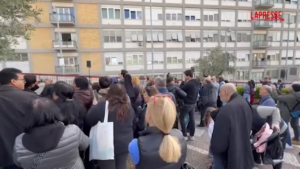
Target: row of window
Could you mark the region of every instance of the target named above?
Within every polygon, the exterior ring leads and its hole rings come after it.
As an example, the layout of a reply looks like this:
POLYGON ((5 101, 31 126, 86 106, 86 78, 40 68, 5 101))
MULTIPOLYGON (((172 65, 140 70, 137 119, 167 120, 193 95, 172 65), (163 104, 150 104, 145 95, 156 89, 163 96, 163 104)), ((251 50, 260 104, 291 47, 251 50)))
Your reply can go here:
POLYGON ((28 54, 26 53, 16 53, 13 55, 5 58, 7 62, 8 61, 28 61, 28 54))
MULTIPOLYGON (((155 30, 151 32, 151 31, 147 30, 144 35, 142 30, 133 31, 129 31, 125 30, 125 42, 145 42, 143 41, 149 42, 153 41, 154 42, 164 42, 165 39, 168 42, 182 42, 183 40, 186 42, 201 42, 201 31, 185 31, 185 38, 183 38, 182 31, 166 31, 166 34, 164 35, 163 31, 159 31, 155 30)), ((203 39, 202 37, 203 42, 218 42, 220 37, 220 42, 251 42, 251 33, 244 31, 237 31, 239 32, 231 31, 229 32, 225 31, 221 31, 220 34, 216 31, 205 31, 204 29, 203 34, 203 39)), ((109 43, 122 42, 123 37, 122 34, 122 30, 103 30, 103 37, 105 43, 109 43)), ((270 31, 268 35, 264 34, 253 34, 253 41, 261 41, 280 42, 281 36, 281 32, 270 31)), ((289 41, 291 42, 295 40, 299 42, 300 40, 300 32, 288 32, 284 31, 282 37, 283 42, 289 41)))
MULTIPOLYGON (((247 11, 239 10, 237 12, 232 10, 221 11, 221 18, 218 16, 220 15, 218 10, 212 10, 206 9, 208 10, 203 10, 203 20, 206 21, 217 22, 220 20, 223 22, 235 22, 235 16, 237 13, 237 21, 240 22, 251 22, 251 11, 247 11)), ((181 20, 190 21, 201 21, 201 11, 200 9, 196 10, 192 9, 185 9, 186 15, 183 17, 181 12, 178 12, 182 10, 176 9, 173 10, 177 12, 172 12, 166 11, 165 15, 162 14, 162 9, 158 10, 157 11, 157 7, 154 12, 152 14, 152 20, 156 20, 179 21, 183 21, 181 20)), ((121 19, 121 10, 116 8, 102 8, 102 18, 105 19, 121 19)), ((143 13, 141 9, 140 10, 134 9, 135 10, 128 9, 124 9, 124 19, 128 19, 141 20, 143 19, 143 13)), ((291 23, 295 23, 300 21, 300 16, 295 13, 286 13, 281 16, 285 19, 284 23, 288 23, 288 16, 290 16, 290 21, 291 23)), ((151 20, 151 17, 147 16, 145 20, 151 20)), ((149 11, 146 12, 150 15, 149 11)))

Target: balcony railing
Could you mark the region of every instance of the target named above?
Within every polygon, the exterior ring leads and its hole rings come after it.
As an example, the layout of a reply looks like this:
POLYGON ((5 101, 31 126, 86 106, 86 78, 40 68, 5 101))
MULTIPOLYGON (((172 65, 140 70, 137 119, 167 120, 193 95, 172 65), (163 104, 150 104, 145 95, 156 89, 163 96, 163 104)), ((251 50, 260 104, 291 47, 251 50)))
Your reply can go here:
POLYGON ((80 69, 79 65, 73 65, 71 66, 56 66, 55 68, 55 72, 58 74, 76 74, 80 73, 80 69))
POLYGON ((71 14, 58 14, 50 13, 50 20, 52 24, 57 24, 58 21, 59 23, 60 24, 75 24, 75 17, 71 14))
POLYGON ((60 41, 55 40, 54 42, 53 40, 53 45, 54 49, 60 50, 60 48, 63 50, 76 50, 77 48, 77 42, 75 41, 62 41, 60 45, 60 41))
POLYGON ((264 40, 260 40, 258 41, 254 41, 253 44, 253 48, 266 48, 271 47, 271 42, 264 40))
POLYGON ((256 0, 255 5, 256 8, 270 8, 274 7, 274 0, 256 0))
POLYGON ((254 21, 254 27, 257 28, 272 28, 273 26, 273 22, 271 21, 254 21))
POLYGON ((252 61, 252 66, 255 67, 265 67, 267 65, 267 61, 263 60, 265 61, 261 61, 256 60, 252 61))

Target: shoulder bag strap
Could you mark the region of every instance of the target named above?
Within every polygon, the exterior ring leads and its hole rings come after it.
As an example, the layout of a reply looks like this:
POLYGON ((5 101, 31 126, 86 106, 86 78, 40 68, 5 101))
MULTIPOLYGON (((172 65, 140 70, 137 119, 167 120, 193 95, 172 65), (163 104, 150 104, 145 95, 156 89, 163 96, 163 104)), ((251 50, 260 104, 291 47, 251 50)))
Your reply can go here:
POLYGON ((42 153, 39 153, 33 160, 33 162, 31 166, 30 165, 30 169, 36 169, 40 164, 44 158, 44 157, 46 154, 46 152, 42 153))
POLYGON ((110 102, 106 101, 105 106, 105 112, 104 119, 103 123, 107 123, 108 121, 108 110, 109 112, 108 107, 109 103, 110 102))

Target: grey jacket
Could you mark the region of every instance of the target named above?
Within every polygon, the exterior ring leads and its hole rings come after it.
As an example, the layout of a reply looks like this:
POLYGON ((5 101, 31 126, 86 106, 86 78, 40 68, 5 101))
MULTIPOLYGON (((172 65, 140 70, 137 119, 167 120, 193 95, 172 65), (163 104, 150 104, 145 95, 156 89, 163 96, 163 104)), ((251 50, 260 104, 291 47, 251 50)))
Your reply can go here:
POLYGON ((215 104, 217 101, 217 89, 212 83, 208 83, 203 86, 203 87, 201 99, 202 103, 204 106, 208 104, 215 104))
MULTIPOLYGON (((68 125, 65 129, 63 134, 56 148, 52 150, 47 152, 41 162, 36 169, 76 169, 84 169, 83 163, 79 155, 79 150, 84 150, 88 147, 89 143, 89 138, 75 125, 68 125)), ((25 148, 23 144, 22 140, 24 133, 16 137, 15 144, 13 154, 13 158, 16 165, 24 169, 29 169, 31 166, 37 154, 30 151, 25 148)))

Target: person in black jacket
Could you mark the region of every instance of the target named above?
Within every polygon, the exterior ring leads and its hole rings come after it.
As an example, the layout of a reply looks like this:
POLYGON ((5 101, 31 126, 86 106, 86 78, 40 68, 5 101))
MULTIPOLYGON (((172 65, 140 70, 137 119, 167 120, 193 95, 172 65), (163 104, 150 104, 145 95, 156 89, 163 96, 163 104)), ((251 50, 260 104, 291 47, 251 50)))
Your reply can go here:
POLYGON ((167 80, 167 84, 166 86, 169 92, 173 93, 177 102, 176 105, 177 103, 178 108, 182 107, 183 105, 183 99, 187 96, 186 92, 185 92, 179 88, 174 84, 174 77, 170 75, 169 77, 168 75, 166 82, 167 80))
POLYGON ((193 71, 191 70, 187 70, 185 72, 184 71, 186 83, 185 81, 184 85, 180 88, 188 95, 183 99, 184 105, 180 110, 180 114, 179 118, 182 129, 183 134, 186 140, 188 139, 187 136, 187 127, 184 126, 188 126, 187 125, 185 121, 185 118, 188 114, 189 118, 189 123, 190 135, 189 140, 193 141, 194 140, 195 126, 195 121, 194 116, 195 108, 198 96, 199 88, 199 83, 197 80, 193 79, 193 71))
MULTIPOLYGON (((169 92, 173 93, 175 97, 176 103, 175 102, 177 113, 180 114, 180 107, 181 109, 184 105, 183 100, 187 95, 184 91, 177 87, 174 83, 174 78, 171 75, 167 76, 167 86, 166 86, 169 92)), ((178 119, 177 117, 174 124, 174 128, 179 128, 178 123, 178 119)))
POLYGON ((5 68, 0 71, 0 117, 0 166, 4 169, 20 169, 13 163, 13 149, 16 137, 20 134, 24 132, 26 123, 26 119, 28 115, 32 101, 38 98, 37 94, 31 92, 27 92, 23 91, 25 83, 24 76, 21 70, 13 68, 5 68))
POLYGON ((216 118, 213 132, 211 142, 211 150, 213 154, 214 158, 218 158, 225 168, 232 169, 253 169, 253 161, 252 149, 250 141, 250 134, 252 126, 252 109, 248 102, 244 99, 237 93, 235 85, 231 83, 227 83, 222 85, 220 92, 220 97, 221 101, 226 103, 226 106, 221 107, 216 118))
POLYGON ((121 84, 117 83, 111 85, 106 97, 106 101, 99 102, 99 103, 91 108, 87 115, 86 120, 87 125, 91 127, 95 126, 99 121, 103 123, 105 112, 105 106, 107 102, 108 104, 109 113, 108 118, 108 122, 113 122, 114 128, 113 126, 114 132, 113 130, 114 136, 114 146, 115 160, 104 160, 98 161, 98 167, 102 169, 126 169, 126 162, 128 154, 128 146, 133 138, 133 124, 135 121, 135 113, 128 100, 124 86, 121 84))

